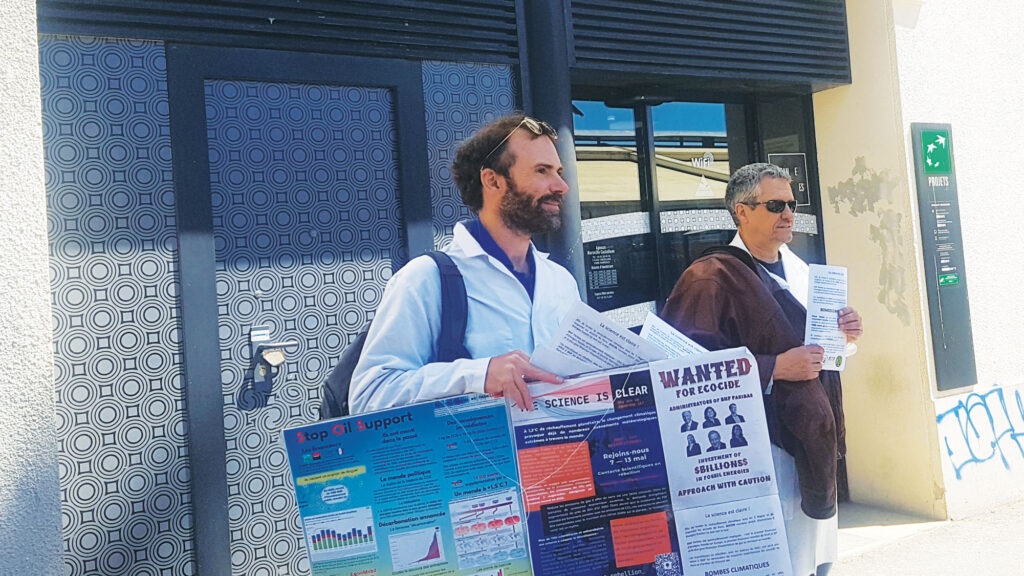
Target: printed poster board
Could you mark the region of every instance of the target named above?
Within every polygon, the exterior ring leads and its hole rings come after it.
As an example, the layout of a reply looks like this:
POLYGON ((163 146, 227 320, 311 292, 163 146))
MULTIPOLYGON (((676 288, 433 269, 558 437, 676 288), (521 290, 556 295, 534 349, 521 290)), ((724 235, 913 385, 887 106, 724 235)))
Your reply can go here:
POLYGON ((504 401, 486 396, 459 396, 453 398, 310 424, 282 432, 289 458, 312 576, 392 575, 443 576, 527 576, 531 573, 508 417, 504 401))
POLYGON ((756 364, 745 348, 692 355, 580 377, 557 386, 541 383, 531 385, 536 411, 524 411, 487 396, 458 397, 288 429, 284 435, 313 576, 379 575, 384 576, 679 576, 683 574, 737 574, 743 576, 789 576, 791 572, 756 364))
POLYGON ((677 576, 681 574, 737 574, 747 576, 786 576, 792 573, 756 366, 750 353, 743 348, 681 357, 627 369, 584 376, 557 386, 541 383, 531 385, 536 410, 511 409, 534 573, 540 576, 572 575, 585 576, 677 576))

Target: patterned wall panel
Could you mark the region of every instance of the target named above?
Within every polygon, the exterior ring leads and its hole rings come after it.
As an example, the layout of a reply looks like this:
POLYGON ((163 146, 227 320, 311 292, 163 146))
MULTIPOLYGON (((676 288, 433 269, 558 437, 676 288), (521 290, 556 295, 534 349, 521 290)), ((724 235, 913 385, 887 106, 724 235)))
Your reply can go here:
POLYGON ((642 326, 646 320, 648 313, 657 314, 656 301, 649 301, 602 312, 602 316, 619 324, 626 327, 635 327, 642 326))
POLYGON ((592 242, 627 236, 650 233, 650 215, 646 212, 634 212, 586 219, 581 221, 581 236, 584 243, 592 242))
POLYGON ((660 224, 662 233, 702 230, 733 230, 737 227, 726 209, 695 209, 689 210, 665 211, 660 213, 660 224))
POLYGON ((65 575, 179 575, 196 573, 191 540, 193 535, 183 398, 180 310, 176 272, 177 257, 164 51, 160 43, 42 37, 40 51, 54 324, 56 388, 65 575))
POLYGON ((223 393, 232 563, 235 575, 278 576, 309 573, 285 453, 278 437, 282 428, 315 420, 320 384, 344 348, 369 320, 404 244, 397 190, 396 136, 392 93, 382 89, 217 80, 205 84, 216 258, 223 393), (281 371, 275 374, 269 392, 246 373, 251 361, 247 334, 252 325, 269 325, 274 339, 296 341, 281 371))
POLYGON ((444 62, 424 62, 422 66, 428 147, 428 156, 435 245, 441 247, 449 243, 455 223, 471 216, 470 210, 463 205, 460 194, 451 175, 450 168, 457 145, 489 121, 515 110, 519 92, 518 80, 509 66, 444 62))
MULTIPOLYGON (((660 215, 662 233, 687 231, 710 230, 732 230, 736 228, 728 211, 724 209, 696 209, 692 210, 686 210, 664 211, 660 215)), ((817 231, 817 223, 816 218, 813 214, 797 213, 794 217, 794 231, 815 235, 817 231)))

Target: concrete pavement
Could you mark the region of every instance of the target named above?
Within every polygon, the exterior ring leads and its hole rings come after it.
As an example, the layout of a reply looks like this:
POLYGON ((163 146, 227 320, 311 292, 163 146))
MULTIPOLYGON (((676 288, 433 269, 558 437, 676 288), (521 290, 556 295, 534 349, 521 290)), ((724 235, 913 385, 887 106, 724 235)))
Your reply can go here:
POLYGON ((839 561, 829 576, 1024 576, 1024 500, 996 510, 955 521, 932 521, 856 504, 843 504, 840 509, 839 561))

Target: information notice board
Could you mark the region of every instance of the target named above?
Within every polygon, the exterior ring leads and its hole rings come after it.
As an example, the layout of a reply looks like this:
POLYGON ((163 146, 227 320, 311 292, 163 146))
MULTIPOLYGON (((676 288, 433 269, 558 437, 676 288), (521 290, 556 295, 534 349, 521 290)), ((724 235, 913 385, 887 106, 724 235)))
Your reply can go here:
POLYGON ((938 391, 947 391, 974 385, 977 379, 959 209, 951 126, 947 124, 911 123, 923 254, 930 317, 930 323, 938 391))

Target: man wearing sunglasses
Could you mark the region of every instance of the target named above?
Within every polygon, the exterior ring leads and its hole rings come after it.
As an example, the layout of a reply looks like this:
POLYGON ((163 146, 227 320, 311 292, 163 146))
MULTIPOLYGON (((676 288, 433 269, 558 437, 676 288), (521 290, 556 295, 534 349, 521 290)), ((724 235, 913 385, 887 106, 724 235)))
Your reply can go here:
MULTIPOLYGON (((746 346, 755 355, 761 379, 777 480, 795 576, 825 575, 837 557, 836 477, 838 460, 845 451, 844 424, 838 371, 822 371, 823 350, 820 346, 803 344, 809 271, 807 265, 785 245, 792 240, 796 205, 786 169, 759 162, 742 167, 733 174, 727 186, 725 203, 739 231, 729 246, 710 248, 683 273, 666 303, 662 317, 709 350, 746 346)), ((863 333, 860 315, 849 306, 837 314, 838 327, 847 335, 848 347, 863 333)))
POLYGON ((508 396, 519 406, 532 410, 532 400, 525 381, 536 380, 560 383, 561 379, 528 363, 535 346, 550 341, 563 317, 580 298, 573 275, 532 246, 532 235, 555 231, 561 224, 561 206, 568 189, 554 144, 557 132, 545 123, 518 113, 492 121, 458 147, 451 171, 464 203, 477 217, 457 224, 451 244, 445 250, 457 266, 465 283, 468 313, 464 345, 470 357, 448 362, 436 361, 436 349, 441 326, 439 273, 436 265, 427 255, 412 260, 389 280, 351 380, 350 401, 353 414, 471 392, 508 396))

